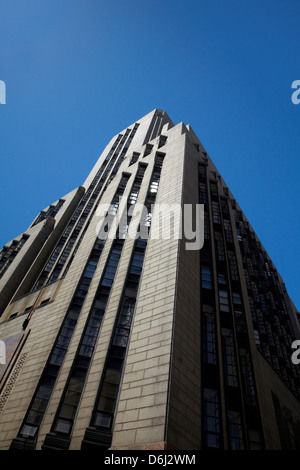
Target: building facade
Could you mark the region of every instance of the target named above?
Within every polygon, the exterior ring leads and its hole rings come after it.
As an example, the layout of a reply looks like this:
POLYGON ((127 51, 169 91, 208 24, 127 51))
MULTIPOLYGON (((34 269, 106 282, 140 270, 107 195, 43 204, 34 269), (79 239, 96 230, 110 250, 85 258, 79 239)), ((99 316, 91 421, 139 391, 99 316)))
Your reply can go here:
POLYGON ((2 348, 0 368, 0 449, 39 450, 145 449, 168 450, 232 449, 299 449, 300 421, 300 366, 292 362, 292 343, 300 337, 298 314, 274 265, 226 184, 190 126, 183 123, 174 125, 165 111, 156 109, 114 137, 106 147, 83 185, 43 210, 24 233, 5 245, 0 254, 0 337, 2 348))

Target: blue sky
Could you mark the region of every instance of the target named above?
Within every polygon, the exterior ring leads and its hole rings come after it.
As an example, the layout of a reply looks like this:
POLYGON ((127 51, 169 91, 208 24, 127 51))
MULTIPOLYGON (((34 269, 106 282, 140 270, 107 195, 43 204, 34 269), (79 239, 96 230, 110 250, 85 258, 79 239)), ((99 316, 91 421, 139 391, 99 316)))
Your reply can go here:
POLYGON ((300 106, 292 103, 292 81, 300 79, 300 26, 300 2, 296 0, 215 0, 205 1, 147 0, 141 1, 63 0, 0 0, 1 21, 0 36, 0 79, 6 82, 6 105, 0 105, 1 204, 0 209, 1 224, 0 241, 1 246, 25 230, 40 210, 82 183, 108 141, 118 132, 155 108, 166 109, 175 124, 181 121, 192 126, 238 201, 283 278, 296 307, 300 308, 299 275, 299 240, 300 106))

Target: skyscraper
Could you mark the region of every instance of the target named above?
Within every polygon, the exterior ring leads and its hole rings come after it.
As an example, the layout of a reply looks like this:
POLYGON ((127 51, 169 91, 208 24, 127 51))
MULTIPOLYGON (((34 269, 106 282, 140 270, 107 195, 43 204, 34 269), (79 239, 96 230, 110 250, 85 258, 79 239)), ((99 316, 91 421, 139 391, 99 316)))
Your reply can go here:
POLYGON ((100 449, 157 449, 299 449, 300 397, 299 389, 300 367, 292 361, 292 344, 300 335, 297 312, 275 267, 234 197, 190 126, 183 123, 174 125, 165 111, 156 109, 114 137, 107 146, 83 184, 42 211, 24 233, 5 245, 0 253, 0 337, 3 352, 0 367, 0 449, 100 449))

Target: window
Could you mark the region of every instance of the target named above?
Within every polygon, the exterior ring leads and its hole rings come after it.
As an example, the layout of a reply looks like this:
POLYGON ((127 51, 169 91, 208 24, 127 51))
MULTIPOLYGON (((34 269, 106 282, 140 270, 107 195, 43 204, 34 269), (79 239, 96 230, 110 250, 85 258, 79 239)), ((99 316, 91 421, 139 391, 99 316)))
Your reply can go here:
POLYGON ((250 251, 249 248, 249 244, 247 239, 245 237, 242 241, 242 244, 240 245, 243 252, 246 256, 247 256, 250 251))
POLYGON ((29 437, 33 438, 35 435, 37 431, 38 427, 36 426, 28 425, 24 425, 21 430, 20 434, 25 437, 29 437))
POLYGON ((218 273, 218 284, 225 285, 227 284, 226 277, 227 276, 223 273, 218 273))
POLYGON ((251 290, 251 286, 250 277, 248 271, 245 269, 244 271, 245 279, 248 291, 251 290))
POLYGON ((216 250, 217 257, 218 261, 224 261, 225 259, 224 247, 223 238, 220 232, 215 232, 216 250))
POLYGON ((234 313, 236 328, 238 333, 246 333, 246 325, 244 315, 244 313, 240 310, 235 309, 234 313))
POLYGON ((242 423, 241 414, 237 411, 228 410, 228 429, 229 441, 230 449, 233 450, 243 450, 244 448, 242 425, 242 423))
POLYGON ((251 360, 249 352, 244 349, 240 350, 240 358, 242 378, 244 383, 245 395, 246 403, 252 406, 256 405, 256 396, 254 382, 251 360))
POLYGON ((135 306, 135 298, 125 297, 118 319, 118 324, 117 322, 118 327, 128 328, 129 329, 130 328, 135 306))
POLYGON ((152 181, 150 187, 149 191, 151 192, 149 193, 157 193, 158 187, 158 181, 152 181))
POLYGON ((239 210, 235 210, 234 217, 236 222, 239 222, 243 220, 242 217, 242 212, 239 210))
POLYGON ((265 262, 265 266, 268 277, 272 277, 270 264, 267 262, 265 262))
POLYGON ((241 241, 242 241, 242 239, 241 230, 238 228, 236 228, 237 236, 238 240, 241 241))
POLYGON ((264 313, 268 312, 267 311, 266 303, 264 294, 260 293, 262 294, 259 294, 259 298, 261 303, 261 308, 264 313))
POLYGON ((240 280, 239 279, 238 272, 238 268, 236 258, 234 253, 230 251, 228 251, 228 258, 231 280, 236 281, 240 280))
POLYGON ((201 274, 202 288, 207 289, 212 289, 212 282, 211 269, 207 267, 202 267, 201 270, 201 274))
POLYGON ((146 144, 146 146, 145 151, 143 157, 145 157, 151 153, 153 146, 152 144, 146 144))
POLYGON ((254 329, 254 338, 257 345, 261 344, 260 343, 260 336, 258 330, 254 329))
POLYGON ((30 311, 33 307, 33 306, 33 305, 26 308, 25 309, 23 313, 26 313, 30 311))
POLYGON ((199 183, 199 202, 203 204, 206 204, 208 201, 207 197, 206 184, 204 183, 199 183))
POLYGON ((213 314, 208 312, 203 312, 202 323, 202 356, 203 362, 210 364, 216 364, 217 360, 216 342, 215 327, 215 320, 213 314))
POLYGON ((233 303, 236 305, 241 305, 242 303, 242 301, 239 293, 235 292, 234 291, 232 295, 233 297, 233 303))
POLYGON ((231 226, 230 222, 228 220, 224 220, 224 224, 225 236, 226 242, 230 243, 233 242, 233 237, 232 233, 231 226))
POLYGON ((204 236, 205 240, 209 240, 210 238, 210 233, 209 222, 207 214, 205 214, 204 217, 204 236))
POLYGON ((112 417, 110 414, 101 412, 98 412, 96 416, 95 423, 94 421, 95 426, 100 427, 106 428, 110 428, 112 419, 112 417))
POLYGON ((252 450, 262 450, 263 448, 263 442, 262 437, 260 432, 256 430, 249 430, 250 448, 252 450))
POLYGON ((257 285, 253 280, 251 283, 253 297, 256 302, 259 302, 258 289, 257 285))
POLYGON ((210 184, 211 195, 213 199, 217 199, 218 197, 218 193, 217 184, 212 182, 210 184))
POLYGON ((61 419, 58 419, 55 427, 55 431, 59 433, 66 434, 68 434, 70 430, 72 421, 70 420, 59 418, 61 419))
POLYGON ((136 204, 143 178, 147 165, 148 164, 140 164, 137 171, 134 182, 131 189, 130 194, 128 198, 127 204, 128 210, 131 205, 136 204))
POLYGON ((221 222, 221 218, 220 214, 219 205, 217 202, 213 201, 212 202, 212 212, 213 222, 216 224, 220 224, 221 222))
POLYGON ((131 263, 130 272, 131 273, 140 275, 141 273, 144 258, 144 254, 140 253, 134 253, 131 263))
POLYGON ((225 381, 228 386, 237 387, 238 385, 237 375, 236 360, 235 355, 233 334, 231 329, 227 328, 222 328, 222 339, 223 355, 224 365, 225 381))
POLYGON ((219 409, 219 405, 218 394, 217 390, 208 388, 204 388, 203 395, 203 426, 205 443, 206 447, 218 448, 220 444, 219 439, 220 428, 219 409))
POLYGON ((167 136, 165 136, 161 135, 159 138, 158 148, 159 148, 165 145, 167 140, 167 136))
POLYGON ((219 302, 220 310, 224 312, 229 312, 229 304, 227 291, 223 290, 219 290, 219 302))
POLYGON ((265 324, 268 338, 268 342, 270 346, 274 346, 275 348, 275 345, 273 333, 270 323, 266 321, 265 324))
POLYGON ((115 334, 113 342, 114 345, 126 348, 128 341, 129 334, 129 330, 124 328, 116 328, 115 334))
POLYGON ((133 152, 133 154, 131 158, 129 166, 130 166, 135 163, 136 163, 140 155, 138 152, 133 152))
POLYGON ((229 212, 228 203, 226 199, 222 198, 221 201, 221 205, 222 209, 223 217, 228 218, 229 218, 229 212))
POLYGON ((199 181, 204 182, 206 182, 206 166, 204 165, 199 165, 199 181))
POLYGON ((118 250, 113 250, 109 258, 109 260, 107 264, 101 281, 101 285, 104 286, 112 286, 113 281, 114 279, 118 264, 121 254, 118 250))

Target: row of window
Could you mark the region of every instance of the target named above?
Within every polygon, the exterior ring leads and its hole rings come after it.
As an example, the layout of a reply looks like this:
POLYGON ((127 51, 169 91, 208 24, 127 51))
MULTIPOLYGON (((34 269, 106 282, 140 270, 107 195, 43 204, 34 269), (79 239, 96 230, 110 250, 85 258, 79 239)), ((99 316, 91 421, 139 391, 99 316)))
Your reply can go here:
MULTIPOLYGON (((91 312, 90 320, 87 326, 79 348, 79 352, 74 363, 73 371, 75 375, 70 378, 69 384, 71 388, 66 391, 65 400, 61 407, 61 413, 55 423, 55 432, 66 432, 75 414, 81 390, 82 383, 86 375, 90 359, 100 327, 99 323, 103 317, 104 311, 104 305, 108 298, 108 292, 112 283, 116 270, 119 256, 114 249, 107 265, 104 270, 101 285, 102 292, 98 292, 95 298, 95 303, 91 312)), ((53 388, 58 372, 63 361, 66 349, 68 345, 76 324, 76 319, 72 315, 76 312, 78 317, 83 301, 87 294, 90 283, 97 265, 97 261, 94 256, 91 256, 81 279, 77 287, 74 298, 61 330, 50 358, 49 363, 44 372, 41 384, 43 384, 43 378, 51 382, 53 388), (54 377, 55 365, 57 370, 54 377)), ((39 387, 20 433, 21 436, 27 436, 31 437, 35 436, 42 417, 44 413, 37 413, 36 405, 41 387, 39 387)), ((128 277, 128 285, 136 286, 136 273, 141 269, 139 256, 135 255, 132 261, 132 271, 128 277)), ((114 343, 116 344, 121 337, 124 342, 124 332, 125 328, 128 323, 128 310, 127 314, 120 317, 119 327, 116 331, 114 343)), ((141 182, 145 170, 145 166, 140 166, 128 200, 132 202, 131 197, 133 192, 136 193, 141 182)), ((125 190, 126 182, 130 175, 124 174, 119 186, 115 194, 119 196, 125 190)), ((115 244, 122 245, 123 241, 116 239, 115 244)), ((48 401, 52 392, 43 398, 48 401)), ((104 242, 102 241, 102 250, 104 242)))
MULTIPOLYGON (((91 211, 100 192, 113 167, 113 176, 115 175, 120 164, 137 130, 138 124, 136 124, 132 130, 127 129, 124 136, 120 133, 111 149, 97 173, 74 213, 65 231, 45 267, 33 289, 39 289, 45 282, 50 283, 55 281, 59 276, 66 262, 82 228, 91 211), (72 230, 73 231, 63 252, 59 259, 58 258, 72 230), (56 263, 56 266, 49 279, 49 274, 56 263), (118 160, 117 159, 123 146, 123 150, 118 160)), ((76 252, 82 239, 82 236, 77 245, 76 252)))
POLYGON ((23 235, 21 239, 19 241, 15 240, 12 241, 10 246, 8 247, 4 246, 0 253, 0 278, 2 277, 15 258, 26 242, 28 240, 29 236, 27 235, 23 235))
MULTIPOLYGON (((204 410, 203 408, 204 419, 205 441, 206 446, 212 448, 219 448, 221 444, 220 441, 220 436, 221 430, 220 421, 219 398, 217 389, 204 388, 203 394, 204 410)), ((244 448, 242 421, 241 413, 234 410, 228 410, 227 415, 229 448, 232 450, 243 450, 244 448)))
POLYGON ((290 358, 290 346, 293 340, 293 329, 287 313, 288 311, 282 291, 282 287, 277 274, 266 254, 261 244, 250 230, 248 223, 243 221, 243 217, 241 211, 235 211, 236 229, 239 241, 240 248, 243 259, 245 279, 247 285, 255 339, 258 349, 277 374, 278 374, 287 386, 298 399, 300 398, 300 371, 292 362, 290 358))
MULTIPOLYGON (((75 415, 85 382, 92 356, 98 337, 102 320, 104 315, 110 292, 115 276, 121 255, 124 242, 124 238, 120 240, 118 234, 113 243, 112 248, 102 275, 85 328, 83 335, 80 341, 78 349, 64 393, 59 406, 59 410, 52 427, 54 432, 65 434, 69 434, 71 431, 75 415)), ((139 167, 128 198, 128 203, 132 204, 132 193, 138 195, 146 167, 144 165, 139 167)), ((113 201, 117 198, 122 187, 119 185, 119 191, 117 191, 113 201)), ((124 316, 121 323, 122 326, 126 324, 124 316)))
MULTIPOLYGON (((57 338, 39 383, 19 434, 22 437, 35 437, 44 415, 46 407, 52 393, 55 383, 57 377, 64 359, 73 334, 84 302, 104 247, 105 241, 97 238, 78 284, 57 338)), ((130 175, 123 175, 120 184, 123 191, 130 175)))
MULTIPOLYGON (((145 157, 149 155, 152 151, 154 146, 155 145, 147 143, 144 152, 143 157, 145 157)), ((160 148, 166 144, 167 140, 167 136, 161 135, 160 135, 158 143, 158 148, 160 148)))
POLYGON ((130 166, 137 162, 139 158, 140 154, 141 153, 135 152, 134 151, 130 161, 129 166, 130 166))
MULTIPOLYGON (((106 166, 108 161, 116 149, 117 145, 120 145, 120 141, 122 137, 121 133, 117 138, 104 162, 103 163, 93 179, 93 180, 76 209, 59 241, 46 264, 44 269, 40 275, 33 289, 38 289, 43 286, 48 277, 60 254, 60 253, 64 246, 81 214, 82 214, 82 219, 86 219, 89 213, 90 209, 87 205, 89 199, 93 191, 93 195, 99 186, 101 187, 103 182, 100 182, 96 189, 94 189, 98 181, 106 166)), ((65 248, 69 255, 69 253, 77 237, 76 234, 75 236, 69 246, 65 248)))
POLYGON ((55 217, 59 210, 61 208, 65 201, 60 199, 56 205, 51 205, 47 210, 41 211, 35 220, 32 225, 32 227, 43 220, 48 218, 51 217, 55 217))
POLYGON ((259 423, 247 429, 247 418, 250 422, 251 410, 247 411, 247 407, 252 408, 257 405, 253 371, 251 362, 243 303, 240 292, 238 267, 233 242, 233 236, 227 199, 219 198, 217 183, 207 178, 206 165, 199 165, 199 201, 205 204, 204 233, 205 242, 201 254, 201 287, 202 343, 203 423, 203 447, 220 448, 224 447, 223 428, 221 417, 221 405, 218 384, 222 381, 227 391, 224 396, 226 421, 225 423, 229 449, 245 449, 247 431, 250 448, 261 448, 262 442, 259 423), (208 186, 210 191, 212 224, 216 264, 212 264, 212 242, 210 234, 210 213, 208 205, 208 186), (216 296, 214 287, 214 270, 216 274, 216 296), (257 442, 250 438, 250 433, 256 436, 257 442), (220 317, 217 322, 216 311, 219 312, 220 317), (223 362, 220 370, 219 360, 223 362), (219 370, 224 371, 221 378, 219 370), (221 327, 218 333, 217 323, 221 327), (242 422, 245 414, 246 423, 242 422))
POLYGON ((125 144, 119 157, 114 165, 113 169, 110 175, 110 180, 114 178, 118 171, 120 166, 124 159, 126 155, 127 151, 129 147, 138 128, 139 124, 135 124, 132 130, 128 129, 125 134, 126 136, 130 134, 125 144))
MULTIPOLYGON (((125 142, 131 130, 127 129, 127 130, 120 140, 115 152, 111 152, 112 158, 109 160, 109 155, 105 160, 102 166, 103 168, 100 173, 101 168, 97 173, 99 179, 100 174, 103 173, 93 192, 91 196, 88 200, 87 204, 85 205, 78 221, 64 249, 62 254, 58 260, 49 280, 48 283, 54 282, 59 276, 72 250, 80 232, 89 215, 92 215, 95 210, 91 213, 92 208, 93 208, 103 186, 125 142), (110 162, 106 165, 106 161, 110 162)), ((76 251, 77 251, 83 237, 81 237, 77 244, 76 251)), ((86 228, 82 234, 83 235, 85 232, 86 228)), ((95 177, 93 181, 95 181, 95 177)))
POLYGON ((137 239, 130 265, 128 271, 127 279, 125 283, 123 296, 120 303, 120 308, 117 317, 114 330, 112 334, 111 344, 104 369, 103 374, 103 378, 99 390, 94 413, 92 421, 92 425, 96 427, 103 427, 106 429, 111 429, 113 421, 113 417, 124 365, 125 353, 127 347, 133 316, 139 282, 147 244, 146 240, 137 239))
MULTIPOLYGON (((139 238, 135 243, 124 286, 119 308, 111 338, 110 345, 101 379, 91 422, 91 427, 98 430, 106 433, 102 444, 108 447, 111 437, 111 433, 122 376, 125 364, 125 359, 131 328, 142 270, 147 244, 147 240, 139 238)), ((155 202, 156 195, 151 190, 154 182, 159 184, 163 161, 163 154, 157 154, 154 164, 147 195, 144 205, 147 207, 155 202)), ((151 227, 147 225, 148 230, 151 227)))
POLYGON ((92 357, 99 333, 108 300, 110 291, 121 255, 124 240, 114 240, 113 246, 104 270, 86 325, 85 330, 80 341, 76 356, 62 397, 57 415, 52 426, 52 430, 58 433, 69 434, 71 430, 81 396, 92 357))

